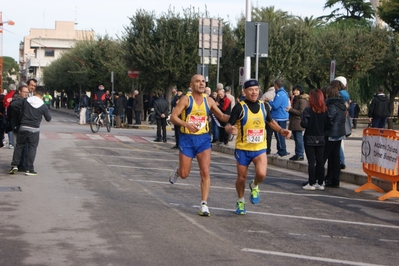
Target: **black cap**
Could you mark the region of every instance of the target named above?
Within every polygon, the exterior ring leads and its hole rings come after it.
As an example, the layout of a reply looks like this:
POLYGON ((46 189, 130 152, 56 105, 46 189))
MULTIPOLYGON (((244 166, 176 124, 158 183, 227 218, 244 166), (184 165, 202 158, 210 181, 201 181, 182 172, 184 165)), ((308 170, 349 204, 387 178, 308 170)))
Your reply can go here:
POLYGON ((243 87, 245 88, 243 89, 247 89, 249 87, 255 86, 259 86, 259 84, 257 80, 255 79, 251 79, 249 80, 248 80, 245 82, 243 87))

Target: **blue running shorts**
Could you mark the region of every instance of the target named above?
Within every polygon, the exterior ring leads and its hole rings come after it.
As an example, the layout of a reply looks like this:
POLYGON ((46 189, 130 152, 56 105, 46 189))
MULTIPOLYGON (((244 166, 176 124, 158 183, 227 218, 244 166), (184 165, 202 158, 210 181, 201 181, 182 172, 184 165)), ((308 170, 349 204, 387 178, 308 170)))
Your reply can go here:
POLYGON ((203 151, 211 148, 211 138, 210 134, 207 133, 199 135, 187 134, 181 133, 179 136, 179 144, 180 152, 186 156, 191 158, 195 158, 197 154, 203 152, 203 151))
POLYGON ((235 150, 234 155, 237 161, 240 165, 247 166, 252 162, 252 160, 258 156, 263 153, 266 153, 266 149, 264 149, 257 151, 247 151, 236 149, 235 150))

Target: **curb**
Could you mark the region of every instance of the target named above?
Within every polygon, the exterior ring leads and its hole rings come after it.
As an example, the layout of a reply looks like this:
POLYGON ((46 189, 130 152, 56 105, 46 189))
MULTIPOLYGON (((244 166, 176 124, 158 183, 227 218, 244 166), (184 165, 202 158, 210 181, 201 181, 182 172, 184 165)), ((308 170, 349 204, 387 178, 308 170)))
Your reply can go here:
MULTIPOLYGON (((285 158, 280 158, 272 155, 268 155, 268 164, 280 167, 284 169, 294 170, 300 172, 307 174, 308 172, 308 166, 307 161, 299 162, 289 160, 285 158)), ((353 173, 346 170, 342 170, 340 174, 340 181, 349 183, 360 186, 364 185, 367 181, 367 176, 364 172, 360 174, 358 173, 353 173)), ((392 190, 392 183, 378 178, 373 178, 373 183, 384 190, 384 191, 388 191, 392 190)), ((230 147, 227 147, 223 145, 212 145, 212 150, 224 153, 234 155, 234 148, 230 147)))

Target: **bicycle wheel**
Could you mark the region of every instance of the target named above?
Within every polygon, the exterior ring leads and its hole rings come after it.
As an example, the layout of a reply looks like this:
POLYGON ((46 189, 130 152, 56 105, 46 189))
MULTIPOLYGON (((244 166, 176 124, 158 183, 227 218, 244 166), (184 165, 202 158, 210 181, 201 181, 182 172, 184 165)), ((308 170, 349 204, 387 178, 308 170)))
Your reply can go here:
POLYGON ((149 113, 148 120, 148 124, 155 124, 155 115, 156 114, 152 113, 150 115, 149 113))
POLYGON ((99 118, 98 114, 94 113, 92 113, 90 117, 90 126, 91 130, 93 133, 97 133, 98 132, 100 127, 99 118))
POLYGON ((111 128, 110 115, 108 115, 110 114, 106 115, 104 119, 104 123, 108 132, 112 131, 111 130, 111 128))

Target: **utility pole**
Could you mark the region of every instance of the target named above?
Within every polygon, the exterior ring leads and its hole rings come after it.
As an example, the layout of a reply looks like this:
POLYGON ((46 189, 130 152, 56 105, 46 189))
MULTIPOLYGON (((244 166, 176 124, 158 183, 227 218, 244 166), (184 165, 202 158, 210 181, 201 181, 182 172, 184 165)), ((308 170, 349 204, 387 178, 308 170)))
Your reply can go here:
MULTIPOLYGON (((244 60, 244 79, 245 81, 251 78, 251 58, 248 56, 246 56, 244 60)), ((252 9, 251 0, 246 0, 246 21, 249 22, 251 21, 252 9)), ((247 46, 247 44, 245 41, 245 46, 247 46)))

